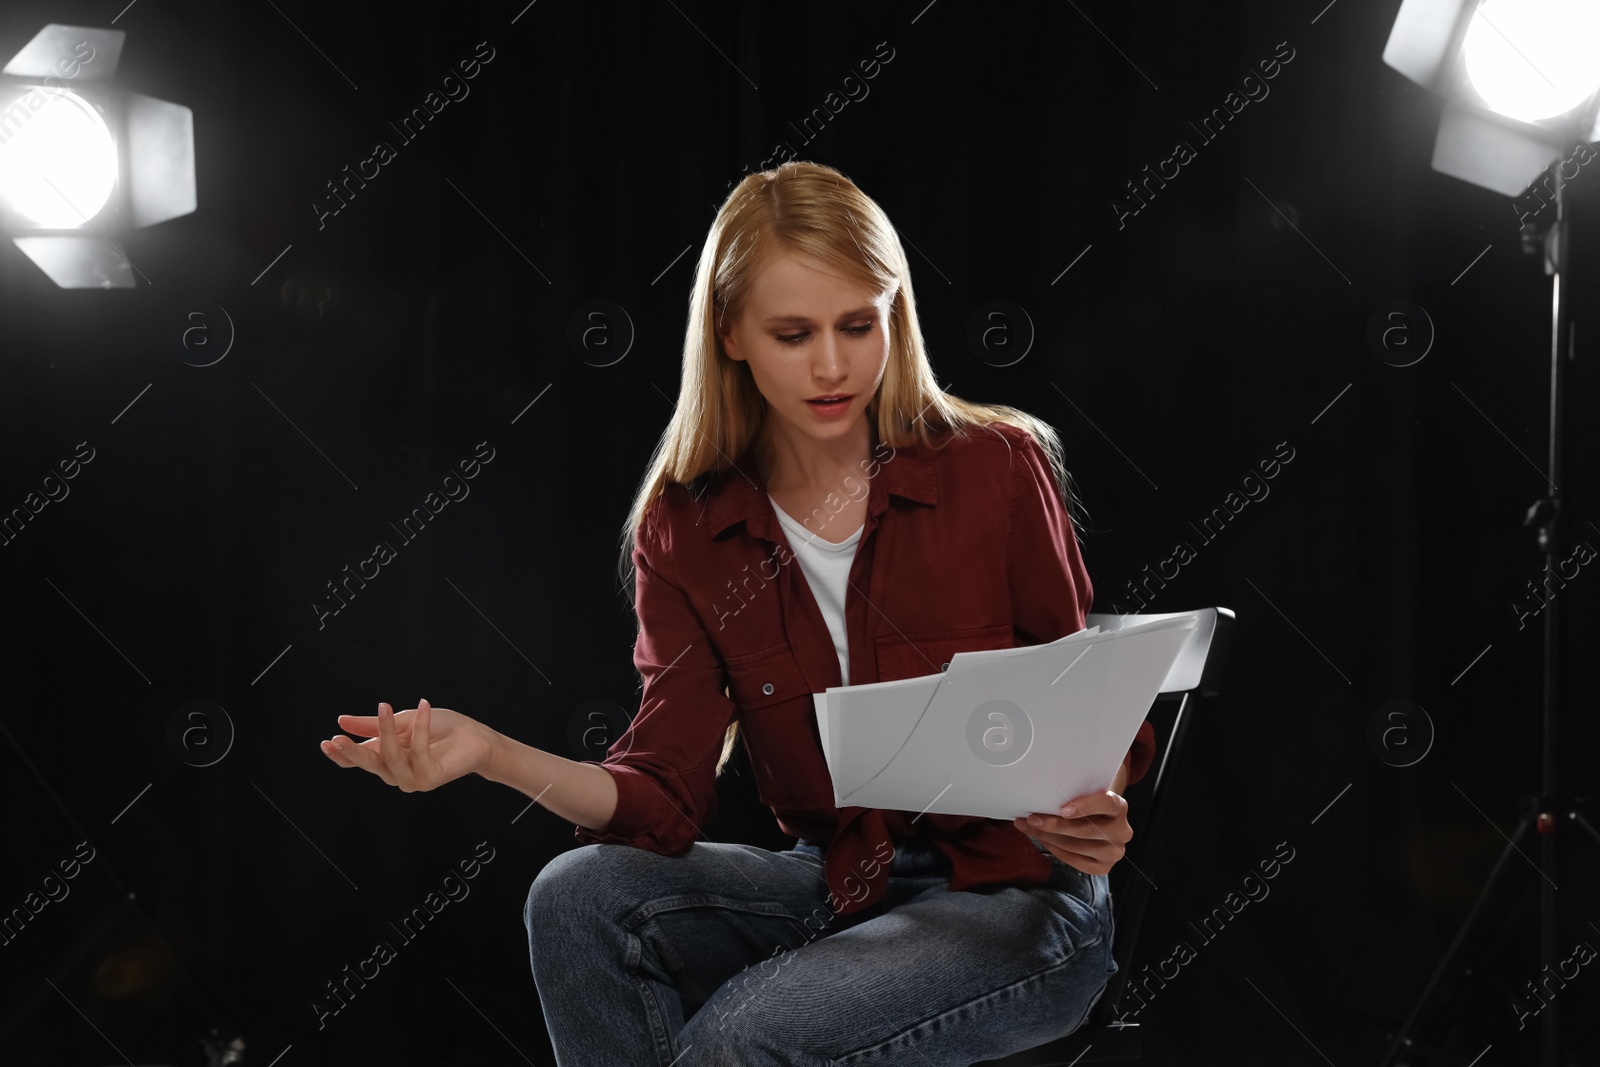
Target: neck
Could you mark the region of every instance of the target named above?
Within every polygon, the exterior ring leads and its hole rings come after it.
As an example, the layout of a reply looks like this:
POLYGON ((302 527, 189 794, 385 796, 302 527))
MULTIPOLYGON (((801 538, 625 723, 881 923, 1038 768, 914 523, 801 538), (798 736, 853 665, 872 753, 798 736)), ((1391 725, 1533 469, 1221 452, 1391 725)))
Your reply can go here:
POLYGON ((869 418, 863 418, 848 433, 827 441, 820 441, 797 434, 787 434, 776 428, 775 420, 768 420, 756 441, 756 460, 769 491, 800 491, 824 493, 835 488, 847 477, 859 478, 876 444, 877 438, 875 423, 869 418))

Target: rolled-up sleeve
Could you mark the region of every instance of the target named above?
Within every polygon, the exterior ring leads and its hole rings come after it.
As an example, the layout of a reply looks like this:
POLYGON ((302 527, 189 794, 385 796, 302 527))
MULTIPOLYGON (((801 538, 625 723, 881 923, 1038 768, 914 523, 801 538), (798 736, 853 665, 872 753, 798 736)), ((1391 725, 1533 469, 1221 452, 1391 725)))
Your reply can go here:
POLYGON ((635 570, 635 605, 639 629, 632 659, 642 678, 640 711, 598 764, 614 777, 618 792, 617 808, 610 821, 598 831, 576 825, 575 836, 580 843, 623 843, 671 856, 687 850, 716 811, 715 766, 735 706, 725 692, 725 669, 688 597, 672 578, 651 511, 631 556, 635 570))
MULTIPOLYGON (((1012 493, 1007 551, 1007 574, 1018 646, 1047 643, 1082 629, 1093 598, 1093 590, 1071 521, 1046 452, 1029 433, 1011 434, 1012 493)), ((1130 785, 1142 778, 1155 757, 1154 727, 1147 721, 1142 723, 1124 760, 1130 785)))

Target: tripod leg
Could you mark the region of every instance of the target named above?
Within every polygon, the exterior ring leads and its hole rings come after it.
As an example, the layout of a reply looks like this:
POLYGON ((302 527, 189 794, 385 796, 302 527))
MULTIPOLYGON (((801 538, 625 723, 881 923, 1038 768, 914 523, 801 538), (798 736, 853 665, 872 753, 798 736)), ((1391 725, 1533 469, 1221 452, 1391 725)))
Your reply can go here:
MULTIPOLYGON (((1521 855, 1517 845, 1528 835, 1534 824, 1534 815, 1525 815, 1499 856, 1477 900, 1417 999, 1380 1063, 1378 1067, 1391 1067, 1402 1050, 1412 1046, 1411 1034, 1417 1027, 1444 975, 1451 969, 1464 945, 1486 912, 1485 905, 1494 895, 1508 871, 1507 862, 1513 854, 1521 855)), ((1519 870, 1513 877, 1514 886, 1519 889, 1527 875, 1519 870)))
POLYGON ((1582 812, 1574 809, 1568 813, 1568 818, 1576 823, 1582 828, 1598 843, 1600 843, 1600 831, 1597 831, 1594 825, 1588 821, 1582 812))

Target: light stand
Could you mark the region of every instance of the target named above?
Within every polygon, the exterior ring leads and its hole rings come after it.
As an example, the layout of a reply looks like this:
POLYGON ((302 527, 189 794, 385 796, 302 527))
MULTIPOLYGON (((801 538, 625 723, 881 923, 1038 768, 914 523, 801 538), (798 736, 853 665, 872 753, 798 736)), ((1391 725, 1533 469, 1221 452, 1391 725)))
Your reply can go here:
MULTIPOLYGON (((1558 958, 1556 944, 1558 912, 1553 878, 1558 866, 1564 825, 1579 828, 1600 845, 1600 834, 1581 809, 1587 798, 1563 795, 1558 786, 1559 720, 1564 701, 1561 617, 1565 599, 1555 597, 1544 609, 1540 794, 1523 798, 1524 814, 1494 866, 1478 898, 1380 1062, 1380 1067, 1396 1064, 1402 1053, 1417 1053, 1426 1059, 1468 1065, 1468 1057, 1423 1045, 1412 1037, 1472 933, 1491 912, 1490 901, 1500 902, 1509 887, 1517 900, 1531 872, 1521 848, 1531 833, 1538 834, 1539 914, 1539 961, 1553 971, 1558 958)), ((1554 217, 1541 235, 1536 220, 1522 227, 1523 251, 1543 254, 1545 272, 1553 277, 1549 433, 1549 493, 1530 506, 1522 524, 1537 527, 1538 543, 1545 556, 1545 575, 1553 574, 1569 542, 1567 518, 1562 507, 1561 485, 1564 477, 1565 395, 1567 365, 1574 357, 1575 318, 1573 314, 1570 265, 1571 202, 1558 171, 1555 182, 1554 217)), ((1555 997, 1539 1011, 1541 1067, 1560 1067, 1560 1013, 1566 1003, 1555 997)))

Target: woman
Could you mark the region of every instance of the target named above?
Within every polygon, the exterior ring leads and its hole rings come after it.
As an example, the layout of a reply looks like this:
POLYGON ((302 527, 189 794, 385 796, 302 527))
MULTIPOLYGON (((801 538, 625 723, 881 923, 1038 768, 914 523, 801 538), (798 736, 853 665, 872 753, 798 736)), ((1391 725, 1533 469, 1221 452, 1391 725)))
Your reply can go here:
MULTIPOLYGON (((797 160, 744 179, 717 213, 698 264, 678 404, 629 515, 621 560, 632 563, 642 710, 602 763, 577 763, 530 747, 427 701, 398 715, 340 716, 340 728, 372 739, 324 741, 326 755, 412 792, 473 772, 515 787, 573 824, 580 847, 557 856, 536 877, 525 908, 532 969, 560 1067, 874 1064, 965 1065, 1042 1043, 1080 1026, 1114 969, 1108 872, 1132 834, 1120 792, 1147 769, 1155 748, 1146 723, 1108 790, 1017 821, 835 805, 811 698, 828 687, 926 675, 946 667, 954 652, 1042 644, 1080 629, 1093 595, 1064 502, 1071 499, 1052 428, 1018 409, 962 401, 939 390, 923 347, 905 254, 884 212, 836 169, 797 160), (797 845, 785 852, 704 840, 699 828, 716 812, 715 780, 742 734, 762 799, 797 845)), ((944 784, 929 782, 929 807, 944 784)))

